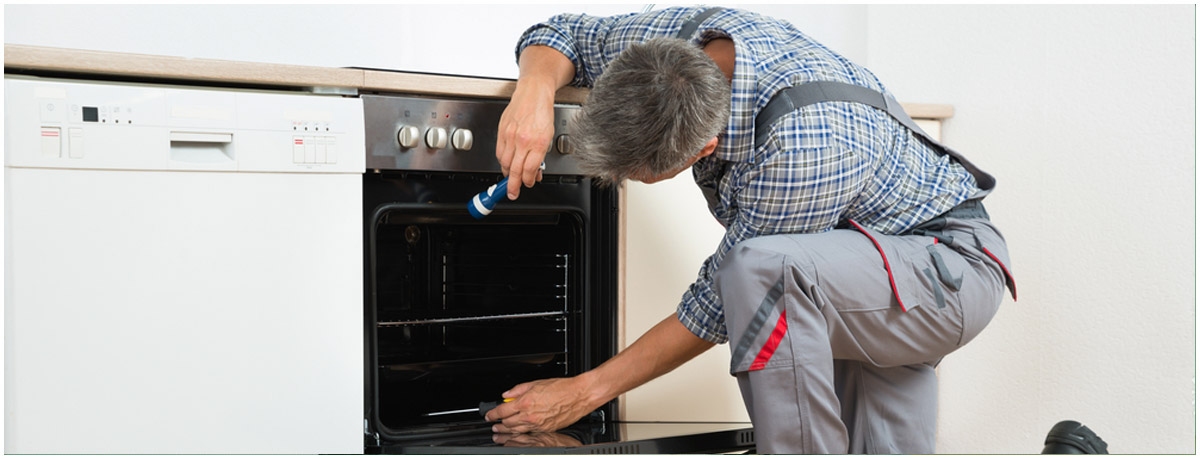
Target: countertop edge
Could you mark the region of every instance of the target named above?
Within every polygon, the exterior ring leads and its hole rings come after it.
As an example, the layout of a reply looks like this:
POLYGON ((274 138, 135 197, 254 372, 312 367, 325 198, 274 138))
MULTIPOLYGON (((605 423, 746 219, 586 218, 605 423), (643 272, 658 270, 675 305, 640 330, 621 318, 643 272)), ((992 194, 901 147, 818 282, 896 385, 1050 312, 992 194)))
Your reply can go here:
MULTIPOLYGON (((125 76, 130 77, 295 87, 348 88, 364 91, 508 99, 516 86, 513 80, 347 68, 335 68, 139 54, 12 44, 4 45, 4 69, 24 69, 38 71, 125 76)), ((912 118, 942 120, 954 116, 954 106, 945 104, 901 103, 912 118)), ((567 87, 556 92, 556 103, 581 104, 586 100, 588 89, 567 87)))

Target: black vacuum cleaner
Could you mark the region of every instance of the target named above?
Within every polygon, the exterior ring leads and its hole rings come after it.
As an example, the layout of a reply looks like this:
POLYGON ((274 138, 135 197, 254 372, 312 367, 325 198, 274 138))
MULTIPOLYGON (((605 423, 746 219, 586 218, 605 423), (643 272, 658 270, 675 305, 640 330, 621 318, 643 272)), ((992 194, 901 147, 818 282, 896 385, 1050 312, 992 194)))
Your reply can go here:
POLYGON ((1087 427, 1078 422, 1070 420, 1064 420, 1052 427, 1045 440, 1045 444, 1042 454, 1108 454, 1107 445, 1100 437, 1087 427))

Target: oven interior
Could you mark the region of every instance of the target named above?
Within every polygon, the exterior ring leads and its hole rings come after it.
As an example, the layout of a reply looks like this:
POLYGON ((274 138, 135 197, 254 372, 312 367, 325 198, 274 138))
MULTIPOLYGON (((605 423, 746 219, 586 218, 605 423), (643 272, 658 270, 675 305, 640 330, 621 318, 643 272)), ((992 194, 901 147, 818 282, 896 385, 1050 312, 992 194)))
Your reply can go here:
MULTIPOLYGON (((522 382, 580 374, 612 353, 610 335, 612 300, 601 285, 612 269, 596 265, 603 257, 591 256, 601 245, 587 237, 594 222, 578 207, 542 202, 532 192, 526 205, 511 204, 483 219, 475 220, 466 211, 466 199, 453 199, 454 204, 381 202, 369 217, 367 317, 369 382, 367 411, 383 439, 401 440, 490 429, 478 411, 466 411, 486 401, 499 401, 503 392, 522 382)), ((586 197, 593 187, 584 183, 548 184, 544 193, 563 192, 562 186, 586 197)), ((442 190, 461 185, 462 176, 436 187, 442 190)))

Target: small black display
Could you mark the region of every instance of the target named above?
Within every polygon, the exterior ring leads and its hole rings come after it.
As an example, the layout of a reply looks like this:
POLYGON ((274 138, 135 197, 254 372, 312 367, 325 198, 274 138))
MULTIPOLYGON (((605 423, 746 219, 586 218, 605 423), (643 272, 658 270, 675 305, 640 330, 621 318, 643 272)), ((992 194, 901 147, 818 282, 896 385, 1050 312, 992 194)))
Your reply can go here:
POLYGON ((95 122, 99 121, 98 111, 97 107, 86 107, 82 107, 83 111, 82 110, 83 122, 95 122))

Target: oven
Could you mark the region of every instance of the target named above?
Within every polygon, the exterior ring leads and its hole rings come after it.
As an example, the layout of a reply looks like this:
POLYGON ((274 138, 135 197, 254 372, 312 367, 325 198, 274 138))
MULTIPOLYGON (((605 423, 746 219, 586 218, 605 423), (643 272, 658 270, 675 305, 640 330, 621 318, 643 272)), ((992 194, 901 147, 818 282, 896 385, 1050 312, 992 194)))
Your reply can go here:
POLYGON ((466 208, 472 198, 503 178, 494 155, 497 124, 505 105, 504 101, 363 93, 367 170, 363 179, 365 389, 364 406, 364 450, 369 453, 464 453, 535 452, 580 453, 695 453, 746 450, 753 447, 753 434, 748 423, 650 422, 622 422, 615 399, 562 432, 533 436, 522 448, 502 449, 491 441, 490 425, 476 408, 517 384, 538 379, 573 376, 597 366, 617 352, 618 274, 618 188, 601 187, 579 173, 571 154, 567 123, 579 107, 559 104, 555 109, 555 138, 545 160, 544 180, 514 202, 502 201, 490 215, 476 220, 466 208))

